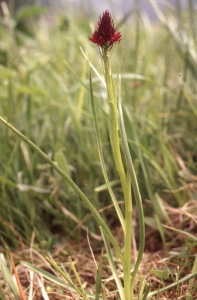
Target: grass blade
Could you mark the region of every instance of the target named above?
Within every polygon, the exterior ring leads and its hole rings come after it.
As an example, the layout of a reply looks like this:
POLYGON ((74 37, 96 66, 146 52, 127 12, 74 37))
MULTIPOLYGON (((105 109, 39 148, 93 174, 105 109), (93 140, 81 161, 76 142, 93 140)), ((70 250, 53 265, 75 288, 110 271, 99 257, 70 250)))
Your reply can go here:
POLYGON ((117 271, 112 255, 109 243, 105 234, 102 228, 100 226, 100 228, 104 242, 106 251, 107 252, 107 256, 111 269, 115 281, 120 295, 120 299, 123 300, 125 299, 124 294, 124 289, 122 285, 121 281, 117 272, 117 271))
POLYGON ((121 250, 116 241, 105 222, 97 211, 96 209, 85 195, 81 190, 74 182, 61 168, 57 166, 57 164, 50 159, 43 151, 32 142, 24 135, 14 127, 1 117, 0 116, 0 121, 6 125, 8 127, 15 133, 31 147, 49 163, 53 169, 55 169, 68 183, 74 190, 82 200, 87 206, 92 213, 99 224, 103 229, 103 230, 113 245, 123 265, 125 265, 123 256, 121 250))
POLYGON ((13 294, 15 298, 19 300, 20 298, 19 290, 18 289, 13 279, 12 275, 10 271, 6 266, 3 257, 2 259, 2 255, 1 253, 0 262, 0 270, 2 274, 4 280, 8 285, 10 290, 13 294))
POLYGON ((99 262, 96 278, 96 285, 95 300, 99 300, 100 296, 100 292, 102 284, 102 273, 103 257, 103 251, 102 251, 99 261, 99 262))

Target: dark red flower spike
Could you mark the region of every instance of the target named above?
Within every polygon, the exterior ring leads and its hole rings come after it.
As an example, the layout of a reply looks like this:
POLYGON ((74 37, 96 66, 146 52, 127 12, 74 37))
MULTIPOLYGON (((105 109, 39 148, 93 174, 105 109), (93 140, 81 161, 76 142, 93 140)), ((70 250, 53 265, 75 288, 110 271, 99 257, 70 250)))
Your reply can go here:
POLYGON ((93 36, 89 38, 90 41, 98 45, 98 46, 106 48, 109 48, 114 45, 112 44, 119 43, 122 37, 121 33, 120 32, 116 32, 116 28, 114 26, 113 20, 108 10, 106 10, 103 14, 103 15, 99 17, 98 23, 96 24, 95 29, 92 35, 93 36))

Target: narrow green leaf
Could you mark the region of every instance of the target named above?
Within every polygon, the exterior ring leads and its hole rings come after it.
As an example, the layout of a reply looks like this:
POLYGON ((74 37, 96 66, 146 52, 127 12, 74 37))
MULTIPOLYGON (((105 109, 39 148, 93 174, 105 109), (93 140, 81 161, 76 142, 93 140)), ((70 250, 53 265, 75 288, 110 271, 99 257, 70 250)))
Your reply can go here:
POLYGON ((197 241, 197 237, 194 235, 188 232, 175 228, 165 225, 163 225, 164 227, 169 229, 183 234, 187 236, 192 239, 192 240, 197 241))
POLYGON ((65 288, 72 287, 71 285, 65 283, 65 281, 63 281, 58 278, 50 273, 35 266, 27 262, 23 261, 21 261, 21 264, 28 268, 29 269, 33 271, 42 276, 51 282, 58 285, 59 286, 61 286, 65 288))
POLYGON ((155 194, 155 201, 156 211, 158 215, 159 216, 160 216, 161 221, 167 221, 169 225, 170 224, 172 227, 172 223, 166 211, 161 198, 160 197, 156 192, 155 194))
POLYGON ((62 151, 61 150, 56 152, 55 153, 55 157, 54 155, 55 160, 57 163, 59 167, 61 167, 62 170, 70 176, 70 172, 66 158, 62 151))
POLYGON ((140 282, 138 290, 138 300, 141 300, 143 296, 144 289, 146 285, 146 283, 145 278, 141 276, 140 278, 140 282))
POLYGON ((125 299, 124 293, 124 289, 122 285, 121 281, 117 272, 117 271, 112 255, 109 243, 105 234, 102 228, 103 227, 100 227, 101 233, 104 241, 105 247, 107 254, 107 256, 111 269, 115 281, 120 295, 120 299, 123 300, 125 299))
MULTIPOLYGON (((74 284, 72 280, 68 275, 68 274, 63 271, 62 270, 56 263, 56 262, 48 257, 46 257, 46 259, 57 272, 62 275, 79 295, 85 300, 87 300, 86 295, 84 295, 84 291, 80 289, 74 284)), ((76 271, 75 274, 76 276, 76 271)))
POLYGON ((78 273, 75 267, 75 266, 72 261, 71 257, 68 257, 71 268, 74 274, 78 284, 82 293, 85 298, 84 299, 86 298, 86 293, 83 287, 83 285, 80 278, 78 273))
POLYGON ((151 286, 150 284, 147 286, 146 286, 144 294, 142 298, 142 300, 144 300, 148 299, 148 294, 150 290, 151 286))
MULTIPOLYGON (((68 288, 72 290, 72 292, 76 292, 76 289, 73 285, 72 281, 68 274, 66 274, 64 271, 64 275, 67 275, 67 279, 68 278, 71 283, 70 285, 69 281, 67 284, 66 282, 58 278, 50 273, 35 266, 27 262, 23 261, 20 263, 29 269, 35 272, 41 276, 42 276, 51 282, 66 289, 68 289, 68 288)), ((93 295, 88 293, 87 295, 90 299, 94 299, 94 297, 93 295)), ((62 271, 61 268, 60 270, 62 271)))
POLYGON ((160 278, 163 279, 168 279, 170 276, 170 272, 167 270, 150 270, 150 273, 154 274, 160 278))
POLYGON ((2 258, 0 256, 0 270, 2 274, 3 278, 5 282, 9 287, 10 291, 13 293, 16 298, 16 299, 20 299, 20 295, 17 287, 13 279, 11 271, 7 268, 2 258))
POLYGON ((73 189, 87 206, 100 226, 102 226, 103 230, 113 245, 123 265, 125 264, 123 256, 120 247, 119 247, 117 242, 109 229, 107 225, 100 215, 97 210, 92 204, 82 191, 66 173, 53 161, 37 146, 32 142, 24 135, 13 126, 1 117, 0 116, 0 121, 6 125, 9 128, 18 136, 23 140, 40 155, 43 159, 50 164, 52 168, 56 170, 63 178, 73 189))
POLYGON ((149 293, 147 299, 150 297, 151 297, 160 293, 171 289, 175 287, 176 287, 176 286, 188 281, 193 278, 196 278, 197 276, 197 272, 193 274, 190 274, 175 282, 169 285, 149 293))
POLYGON ((186 294, 186 300, 193 300, 193 298, 191 294, 187 293, 186 294))
POLYGON ((100 293, 102 281, 102 273, 103 257, 103 251, 102 249, 101 255, 99 261, 99 262, 96 278, 96 287, 95 300, 99 300, 100 293))
MULTIPOLYGON (((195 284, 195 280, 194 278, 190 280, 188 286, 187 291, 189 294, 193 294, 196 290, 197 289, 197 285, 195 284)), ((196 254, 192 270, 192 274, 193 273, 197 272, 197 256, 196 254)))

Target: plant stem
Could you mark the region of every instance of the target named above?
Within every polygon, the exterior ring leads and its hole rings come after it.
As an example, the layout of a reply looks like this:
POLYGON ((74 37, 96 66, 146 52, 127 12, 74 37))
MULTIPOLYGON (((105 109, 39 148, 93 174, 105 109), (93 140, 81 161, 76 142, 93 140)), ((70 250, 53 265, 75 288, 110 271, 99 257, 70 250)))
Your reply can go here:
POLYGON ((145 240, 145 228, 144 215, 141 196, 134 168, 132 159, 130 153, 125 129, 123 116, 121 102, 120 91, 120 87, 119 85, 118 105, 119 117, 120 125, 120 129, 123 142, 124 152, 125 150, 125 156, 127 164, 128 172, 130 175, 134 194, 138 213, 140 232, 140 239, 138 255, 132 275, 131 282, 131 291, 133 291, 135 278, 140 264, 144 250, 145 240))
POLYGON ((126 175, 122 160, 120 148, 119 129, 118 113, 117 104, 117 98, 115 86, 113 78, 112 79, 110 60, 110 52, 106 49, 102 49, 102 54, 104 70, 108 96, 108 98, 110 109, 110 139, 112 150, 117 171, 119 175, 123 191, 125 204, 125 223, 124 246, 124 254, 125 262, 124 275, 124 279, 125 299, 133 299, 133 293, 131 290, 130 282, 131 262, 131 253, 132 227, 132 209, 131 186, 131 180, 130 175, 126 175))
POLYGON ((98 123, 96 110, 93 92, 92 82, 91 71, 90 72, 90 94, 92 110, 93 115, 93 119, 96 135, 97 144, 100 161, 103 174, 110 196, 117 214, 123 230, 123 231, 125 235, 125 221, 121 210, 116 199, 110 184, 107 173, 104 160, 102 149, 101 141, 98 123))

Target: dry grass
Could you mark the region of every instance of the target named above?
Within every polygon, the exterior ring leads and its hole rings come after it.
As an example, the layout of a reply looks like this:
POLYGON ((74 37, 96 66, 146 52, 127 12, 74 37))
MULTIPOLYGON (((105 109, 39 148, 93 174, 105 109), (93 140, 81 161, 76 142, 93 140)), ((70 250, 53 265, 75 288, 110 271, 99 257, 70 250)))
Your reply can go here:
MULTIPOLYGON (((147 227, 146 234, 146 247, 138 274, 138 281, 141 276, 145 277, 147 283, 151 283, 151 292, 177 281, 177 275, 179 279, 190 274, 194 260, 196 251, 196 245, 190 240, 188 236, 170 229, 166 229, 167 243, 168 250, 165 254, 157 231, 147 227), (151 272, 151 270, 169 271, 169 277, 165 280, 151 272)), ((81 279, 84 287, 90 294, 94 295, 94 289, 96 270, 96 263, 99 259, 100 254, 102 247, 102 242, 94 239, 90 240, 91 248, 86 238, 85 238, 78 244, 68 240, 65 244, 57 245, 51 251, 52 256, 56 262, 67 270, 74 282, 76 281, 66 257, 70 255, 81 279), (94 255, 90 254, 93 249, 94 255)), ((34 273, 20 263, 20 260, 26 260, 60 278, 60 276, 52 269, 43 256, 32 248, 15 253, 14 258, 17 265, 17 269, 19 276, 27 297, 31 294, 34 300, 48 299, 43 295, 46 291, 49 299, 80 299, 69 289, 64 289, 53 284, 39 275, 34 273)), ((191 201, 181 208, 174 208, 164 203, 166 211, 172 222, 174 227, 196 235, 197 229, 197 201, 191 201)), ((105 282, 106 290, 110 293, 107 299, 117 299, 116 288, 106 257, 104 257, 103 264, 103 282, 105 282)), ((188 282, 185 283, 166 292, 160 293, 157 299, 161 300, 166 299, 183 299, 183 295, 187 292, 188 282)), ((122 234, 121 229, 117 226, 113 231, 121 245, 122 239, 122 234)), ((1 277, 2 288, 8 300, 13 299, 9 293, 5 284, 1 277)), ((121 279, 122 273, 122 266, 117 262, 117 266, 121 279)), ((192 297, 197 298, 197 293, 192 297)))

